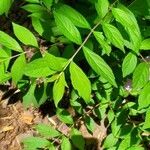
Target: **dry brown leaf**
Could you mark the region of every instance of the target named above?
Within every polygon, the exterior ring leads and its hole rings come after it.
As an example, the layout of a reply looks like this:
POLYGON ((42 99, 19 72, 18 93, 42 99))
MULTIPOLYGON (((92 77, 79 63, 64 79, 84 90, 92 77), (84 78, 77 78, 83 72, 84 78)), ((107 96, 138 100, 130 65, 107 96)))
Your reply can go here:
POLYGON ((21 119, 24 123, 28 124, 32 124, 33 118, 34 120, 34 115, 27 111, 25 111, 25 112, 21 114, 21 119))
POLYGON ((0 131, 0 133, 9 131, 14 129, 14 127, 12 126, 4 126, 0 131))

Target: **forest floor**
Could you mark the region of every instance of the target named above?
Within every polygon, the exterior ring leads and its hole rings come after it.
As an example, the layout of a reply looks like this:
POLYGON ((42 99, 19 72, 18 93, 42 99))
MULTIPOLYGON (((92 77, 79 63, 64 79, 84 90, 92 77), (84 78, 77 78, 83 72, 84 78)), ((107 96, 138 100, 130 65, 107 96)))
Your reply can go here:
MULTIPOLYGON (((4 92, 5 89, 1 88, 2 87, 4 86, 0 85, 0 146, 0 150, 22 150, 23 148, 22 142, 25 138, 38 135, 38 133, 34 130, 34 126, 40 123, 43 123, 52 126, 65 135, 70 131, 70 128, 65 124, 60 121, 55 114, 51 114, 52 109, 50 105, 47 103, 41 107, 37 108, 31 107, 27 109, 25 109, 20 99, 18 99, 18 95, 11 89, 6 88, 7 91, 4 92)), ((99 148, 103 139, 106 135, 106 130, 103 125, 103 123, 102 122, 100 127, 97 123, 95 126, 95 129, 92 135, 88 132, 84 124, 80 125, 80 130, 84 138, 86 139, 87 143, 87 150, 99 150, 99 148)), ((60 146, 58 143, 58 150, 60 146)), ((56 138, 56 142, 60 143, 58 142, 56 138)))

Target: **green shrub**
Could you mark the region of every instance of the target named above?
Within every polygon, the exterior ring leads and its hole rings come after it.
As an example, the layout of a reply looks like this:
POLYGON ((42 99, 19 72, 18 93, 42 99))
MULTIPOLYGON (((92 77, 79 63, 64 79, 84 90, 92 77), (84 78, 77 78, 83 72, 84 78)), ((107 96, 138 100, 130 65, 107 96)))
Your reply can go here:
MULTIPOLYGON (((111 150, 130 150, 134 149, 138 150, 142 150, 148 147, 150 124, 150 61, 149 57, 150 43, 150 30, 149 26, 150 12, 150 1, 135 0, 127 7, 128 3, 122 0, 123 5, 117 0, 92 0, 69 1, 61 0, 26 0, 23 6, 18 9, 23 9, 28 12, 28 16, 31 20, 32 30, 16 22, 12 22, 13 32, 14 36, 10 36, 7 32, 0 31, 0 83, 3 84, 8 80, 24 94, 23 99, 23 103, 26 108, 32 105, 38 107, 46 102, 46 100, 54 103, 57 115, 59 119, 71 128, 69 135, 64 135, 51 127, 39 124, 36 128, 43 137, 32 137, 25 140, 24 143, 27 150, 40 148, 51 149, 55 149, 53 139, 51 138, 57 138, 61 140, 61 150, 71 149, 71 147, 75 147, 80 150, 85 149, 85 141, 80 132, 76 127, 76 122, 82 119, 90 134, 94 131, 95 124, 104 119, 108 134, 101 144, 104 149, 111 150), (65 108, 72 107, 76 113, 76 117, 73 117, 65 108), (45 41, 46 47, 40 44, 39 38, 45 41), (24 49, 25 45, 29 50, 24 49), (86 111, 89 106, 90 110, 86 111)), ((0 0, 0 14, 5 14, 9 17, 8 11, 12 4, 12 0, 0 0)), ((13 6, 17 3, 14 1, 13 6)))

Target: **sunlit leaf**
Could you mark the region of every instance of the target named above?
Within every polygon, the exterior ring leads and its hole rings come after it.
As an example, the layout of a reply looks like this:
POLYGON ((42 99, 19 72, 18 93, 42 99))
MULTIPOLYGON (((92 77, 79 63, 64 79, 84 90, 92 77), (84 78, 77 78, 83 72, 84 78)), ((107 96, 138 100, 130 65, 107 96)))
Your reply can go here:
POLYGON ((15 51, 22 52, 22 48, 20 46, 17 41, 7 34, 5 32, 1 31, 0 32, 0 44, 6 47, 15 51))
POLYGON ((114 46, 118 48, 124 52, 124 40, 119 30, 114 26, 113 25, 104 23, 103 25, 103 29, 105 34, 108 39, 114 46))
POLYGON ((25 55, 22 55, 18 57, 14 63, 11 69, 11 73, 13 82, 14 82, 16 85, 18 81, 22 78, 24 71, 24 70, 26 63, 25 55))
POLYGON ((47 138, 50 138, 59 136, 61 134, 59 132, 49 125, 43 124, 39 124, 35 126, 36 130, 40 133, 39 134, 47 138))
POLYGON ((89 80, 85 74, 76 64, 72 62, 70 65, 70 69, 71 79, 72 84, 74 88, 75 89, 77 90, 79 94, 85 101, 86 102, 88 103, 90 101, 91 89, 91 84, 89 80))
POLYGON ((150 73, 149 70, 149 65, 147 63, 143 62, 144 63, 141 63, 136 67, 134 72, 133 73, 133 84, 132 85, 133 89, 139 90, 140 89, 143 87, 144 87, 144 85, 148 82, 150 73))
MULTIPOLYGON (((150 109, 148 109, 146 113, 144 125, 143 124, 143 129, 150 129, 150 109)), ((149 98, 150 98, 150 94, 148 93, 149 94, 149 98)), ((149 89, 150 89, 150 88, 149 87, 149 89)), ((150 104, 150 103, 149 102, 149 104, 150 104)))
POLYGON ((75 43, 80 45, 82 42, 81 36, 78 30, 70 20, 71 19, 69 19, 65 16, 59 13, 56 13, 55 11, 54 15, 56 24, 63 35, 65 36, 70 40, 75 43))
POLYGON ((103 32, 99 32, 95 31, 96 32, 93 32, 95 37, 99 43, 102 48, 102 53, 105 54, 105 52, 108 56, 110 54, 111 50, 111 46, 106 42, 105 38, 102 33, 103 32))
POLYGON ((89 29, 90 27, 89 23, 88 23, 84 17, 81 15, 83 14, 81 14, 77 11, 71 7, 67 5, 63 4, 64 5, 61 5, 57 11, 59 13, 65 16, 70 19, 72 23, 76 26, 83 28, 85 28, 89 29))
POLYGON ((95 53, 88 49, 88 48, 85 47, 83 48, 84 54, 89 64, 94 71, 99 75, 100 75, 110 83, 115 86, 117 86, 116 84, 114 75, 111 69, 103 59, 95 53))
POLYGON ((146 39, 142 41, 140 49, 145 50, 150 50, 150 38, 148 39, 146 39))
POLYGON ((95 7, 98 14, 101 19, 108 13, 109 5, 109 1, 107 0, 97 0, 96 4, 95 2, 95 7))
POLYGON ((55 71, 50 69, 48 66, 47 62, 42 58, 37 58, 39 59, 34 60, 26 65, 25 69, 24 70, 24 74, 28 76, 35 77, 45 77, 49 75, 51 75, 55 73, 55 71))
POLYGON ((71 144, 69 140, 69 139, 64 136, 63 136, 61 144, 61 150, 71 150, 72 149, 71 144))
POLYGON ((136 55, 132 53, 128 53, 124 59, 123 62, 122 67, 123 77, 125 77, 134 71, 135 68, 137 64, 137 59, 136 55))
POLYGON ((57 109, 57 112, 56 113, 58 118, 63 122, 67 124, 73 124, 73 120, 72 117, 68 111, 64 109, 57 109))
POLYGON ((139 96, 138 101, 139 109, 145 108, 149 106, 150 104, 150 82, 147 84, 146 85, 142 90, 139 96))
POLYGON ((28 31, 30 30, 20 25, 13 23, 13 28, 15 36, 23 43, 26 45, 31 45, 37 47, 38 47, 38 44, 36 38, 31 31, 28 31))
POLYGON ((64 94, 65 88, 66 83, 64 73, 62 73, 60 77, 55 81, 53 88, 53 97, 56 108, 58 104, 62 98, 64 94))
POLYGON ((30 150, 31 148, 33 149, 31 150, 40 148, 44 148, 48 146, 49 146, 49 141, 43 138, 37 137, 27 137, 29 138, 25 138, 23 141, 24 145, 26 149, 28 148, 30 150))

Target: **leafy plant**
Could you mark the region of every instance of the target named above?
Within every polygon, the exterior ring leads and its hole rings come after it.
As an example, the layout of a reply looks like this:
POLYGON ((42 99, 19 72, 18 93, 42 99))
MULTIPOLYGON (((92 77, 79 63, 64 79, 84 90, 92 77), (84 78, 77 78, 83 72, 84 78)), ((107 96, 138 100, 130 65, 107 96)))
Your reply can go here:
MULTIPOLYGON (((130 150, 134 149, 141 150, 148 147, 150 123, 149 124, 150 112, 150 65, 149 61, 150 39, 150 33, 148 24, 150 16, 149 10, 150 4, 148 0, 143 1, 139 0, 133 1, 128 7, 126 2, 122 0, 123 5, 119 0, 114 1, 102 0, 73 1, 53 0, 26 0, 26 3, 20 8, 28 12, 32 23, 33 31, 26 27, 15 22, 12 23, 14 37, 3 31, 0 31, 0 42, 1 46, 0 55, 0 83, 4 84, 8 80, 11 84, 19 89, 23 94, 23 103, 26 108, 32 105, 38 107, 43 104, 48 100, 54 103, 57 116, 61 121, 70 127, 70 131, 68 135, 59 132, 51 127, 44 125, 37 125, 36 128, 41 137, 30 137, 24 141, 25 149, 36 149, 40 148, 49 149, 55 149, 54 137, 60 140, 62 150, 75 148, 81 150, 86 149, 86 141, 77 127, 82 120, 90 134, 93 133, 95 125, 104 120, 108 135, 102 139, 101 148, 109 150, 130 150), (44 40, 47 45, 44 49, 40 44, 37 37, 44 40), (71 107, 75 112, 75 117, 65 108, 71 107), (145 9, 144 13, 140 14, 140 5, 145 9), (30 47, 30 50, 25 50, 24 47, 30 47), (62 106, 64 102, 68 105, 66 107, 62 106), (67 96, 67 100, 63 101, 65 96, 67 96), (89 106, 90 110, 86 111, 89 106)), ((0 3, 0 14, 7 14, 10 7, 10 0, 6 6, 6 2, 2 0, 0 3)))

